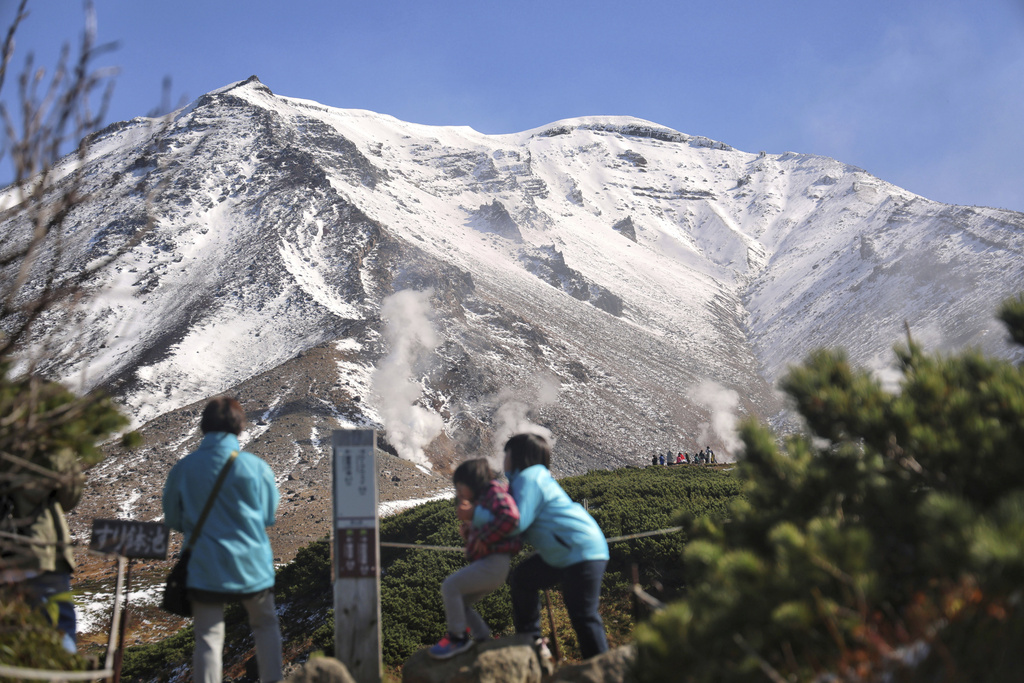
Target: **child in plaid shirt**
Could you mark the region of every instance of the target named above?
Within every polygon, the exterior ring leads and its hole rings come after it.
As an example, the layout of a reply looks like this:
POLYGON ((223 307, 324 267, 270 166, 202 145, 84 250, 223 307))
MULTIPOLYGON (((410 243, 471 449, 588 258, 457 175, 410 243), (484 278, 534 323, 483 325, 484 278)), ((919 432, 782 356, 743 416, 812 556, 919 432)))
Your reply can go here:
POLYGON ((522 542, 515 533, 519 518, 518 509, 506 486, 496 479, 486 460, 480 458, 462 462, 454 472, 453 481, 456 491, 456 513, 462 524, 460 531, 466 543, 465 552, 470 564, 444 580, 441 591, 445 609, 448 633, 428 651, 433 658, 445 659, 470 649, 476 641, 489 639, 492 631, 472 605, 504 584, 508 575, 512 556, 522 548, 522 542))

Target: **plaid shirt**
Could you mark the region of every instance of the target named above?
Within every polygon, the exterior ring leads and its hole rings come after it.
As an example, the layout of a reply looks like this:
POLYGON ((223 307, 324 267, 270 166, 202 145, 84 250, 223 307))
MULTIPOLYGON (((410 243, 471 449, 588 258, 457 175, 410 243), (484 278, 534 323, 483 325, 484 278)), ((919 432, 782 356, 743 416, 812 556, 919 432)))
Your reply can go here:
POLYGON ((474 561, 492 554, 505 553, 514 554, 522 548, 522 541, 518 534, 509 536, 517 527, 519 520, 519 512, 515 501, 508 491, 507 486, 494 479, 475 503, 493 514, 493 519, 479 528, 471 529, 466 539, 466 555, 469 560, 474 561), (477 540, 484 542, 484 549, 471 552, 476 546, 477 540))

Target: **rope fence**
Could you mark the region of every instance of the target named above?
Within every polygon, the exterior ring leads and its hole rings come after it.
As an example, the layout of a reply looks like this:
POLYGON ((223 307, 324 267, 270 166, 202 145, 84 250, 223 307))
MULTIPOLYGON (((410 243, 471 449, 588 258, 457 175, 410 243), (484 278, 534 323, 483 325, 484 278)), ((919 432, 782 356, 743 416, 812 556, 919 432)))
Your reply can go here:
MULTIPOLYGON (((380 548, 436 551, 441 552, 464 552, 463 547, 380 541, 380 548)), ((657 612, 665 608, 665 603, 643 590, 639 583, 636 575, 637 567, 633 566, 634 576, 631 591, 637 601, 647 606, 651 611, 657 612)), ((673 527, 607 538, 607 543, 612 544, 632 540, 656 536, 667 535, 679 532, 684 527, 673 527)), ((555 626, 554 618, 551 608, 551 599, 549 590, 545 590, 545 602, 547 606, 550 625, 551 639, 554 650, 555 661, 561 660, 555 626)))
MULTIPOLYGON (((431 545, 410 543, 390 542, 381 541, 379 545, 383 548, 425 550, 445 552, 463 552, 465 547, 431 545)), ((682 530, 682 526, 678 526, 664 529, 642 532, 605 539, 610 544, 642 538, 661 535, 666 535, 678 532, 682 530)))
MULTIPOLYGON (((378 544, 383 548, 421 550, 444 552, 464 552, 464 546, 447 546, 412 543, 382 541, 378 544)), ((608 538, 605 540, 610 544, 647 537, 671 534, 682 530, 681 526, 655 530, 608 538)), ((289 535, 290 540, 320 541, 329 540, 329 535, 289 535)))
POLYGON ((52 671, 17 667, 0 664, 0 676, 26 680, 69 681, 89 681, 112 678, 114 671, 110 669, 76 672, 52 671))

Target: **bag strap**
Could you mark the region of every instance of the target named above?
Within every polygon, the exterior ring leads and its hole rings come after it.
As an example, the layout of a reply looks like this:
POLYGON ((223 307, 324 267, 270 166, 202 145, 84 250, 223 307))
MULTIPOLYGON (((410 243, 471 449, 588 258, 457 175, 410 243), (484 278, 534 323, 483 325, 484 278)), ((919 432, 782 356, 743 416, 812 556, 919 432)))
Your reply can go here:
POLYGON ((208 515, 211 510, 216 497, 233 463, 239 452, 235 449, 230 455, 228 460, 221 470, 191 535, 185 551, 190 552, 196 541, 199 535, 208 515))

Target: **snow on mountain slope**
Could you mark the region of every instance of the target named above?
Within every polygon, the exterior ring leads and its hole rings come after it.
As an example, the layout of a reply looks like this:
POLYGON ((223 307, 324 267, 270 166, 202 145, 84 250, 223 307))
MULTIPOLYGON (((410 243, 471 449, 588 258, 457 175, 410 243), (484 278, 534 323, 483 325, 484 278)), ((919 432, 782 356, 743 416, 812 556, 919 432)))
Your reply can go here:
MULTIPOLYGON (((861 363, 878 362, 903 335, 904 321, 931 346, 949 349, 978 344, 996 354, 1007 350, 992 314, 1001 297, 1015 292, 1024 266, 1021 215, 1011 212, 944 205, 927 201, 835 160, 802 154, 749 154, 635 119, 596 117, 565 121, 517 135, 487 137, 465 129, 432 129, 407 125, 401 139, 384 132, 384 117, 314 107, 317 115, 367 152, 379 155, 390 169, 419 163, 381 191, 351 190, 384 221, 402 197, 424 189, 442 204, 433 210, 409 210, 408 225, 420 235, 447 235, 469 208, 500 198, 529 244, 551 243, 592 281, 627 295, 630 319, 658 331, 681 334, 706 349, 717 344, 719 331, 701 316, 718 292, 729 298, 740 316, 748 315, 746 334, 771 381, 816 346, 844 346, 861 363), (638 249, 608 230, 618 221, 627 219, 638 227, 638 249), (469 151, 424 154, 421 140, 428 134, 433 146, 469 151)), ((437 254, 442 258, 460 258, 449 248, 437 254)), ((464 249, 461 256, 477 260, 477 253, 464 249)))
MULTIPOLYGON (((709 381, 740 396, 738 412, 772 419, 783 407, 771 386, 787 367, 818 346, 844 346, 859 364, 883 367, 905 323, 930 348, 951 349, 974 343, 993 353, 1010 353, 991 311, 1023 281, 1024 216, 1013 212, 943 205, 923 199, 834 160, 810 155, 749 153, 628 116, 568 119, 514 135, 486 136, 465 127, 432 127, 276 95, 254 78, 207 94, 176 114, 167 130, 141 118, 113 125, 96 136, 86 176, 96 200, 75 215, 82 264, 142 231, 142 242, 117 261, 107 285, 67 341, 76 353, 62 355, 51 371, 114 391, 141 425, 185 409, 221 391, 251 391, 252 413, 271 415, 300 389, 272 379, 313 348, 329 357, 305 387, 319 434, 339 424, 376 424, 381 416, 369 389, 369 373, 387 349, 381 337, 380 302, 395 290, 431 288, 434 321, 444 341, 415 378, 425 392, 422 404, 444 419, 444 434, 426 453, 441 466, 471 453, 492 452, 505 405, 517 403, 558 437, 559 469, 565 473, 645 459, 654 450, 728 449, 729 435, 707 431, 713 415, 695 389, 709 381)), ((278 467, 289 467, 307 457, 284 448, 278 467)), ((256 447, 273 453, 272 422, 256 447)))

